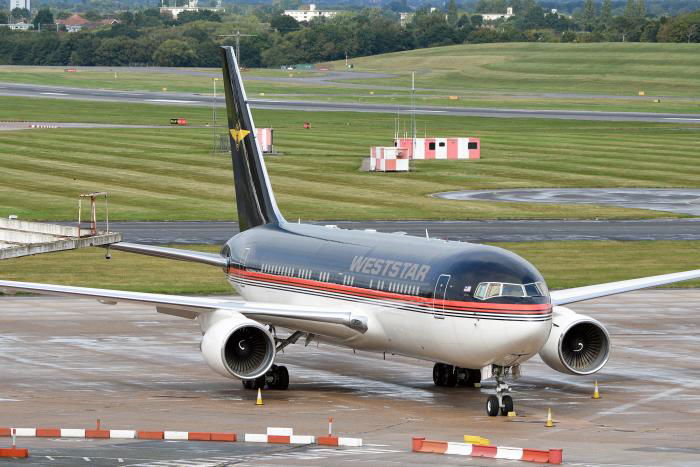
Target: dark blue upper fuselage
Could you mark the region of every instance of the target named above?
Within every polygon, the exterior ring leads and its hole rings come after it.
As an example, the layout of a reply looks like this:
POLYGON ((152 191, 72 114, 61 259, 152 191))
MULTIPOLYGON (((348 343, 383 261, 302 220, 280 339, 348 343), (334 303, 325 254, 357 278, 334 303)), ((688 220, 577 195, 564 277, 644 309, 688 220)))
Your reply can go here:
MULTIPOLYGON (((473 300, 471 295, 480 282, 497 282, 523 284, 544 281, 537 269, 521 257, 504 249, 490 246, 360 230, 348 230, 305 224, 264 224, 242 232, 229 240, 222 251, 232 266, 254 271, 293 276, 356 287, 415 295, 432 298, 440 275, 450 275, 445 296, 447 300, 473 300)), ((549 297, 502 297, 489 299, 488 303, 505 303, 536 304, 549 303, 549 297)))

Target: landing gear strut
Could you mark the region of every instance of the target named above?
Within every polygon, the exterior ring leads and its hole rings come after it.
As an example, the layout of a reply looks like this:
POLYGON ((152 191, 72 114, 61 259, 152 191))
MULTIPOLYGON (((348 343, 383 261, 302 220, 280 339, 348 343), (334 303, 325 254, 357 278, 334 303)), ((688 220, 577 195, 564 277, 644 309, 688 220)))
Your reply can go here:
POLYGON ((436 386, 445 387, 452 387, 456 386, 469 387, 477 387, 481 380, 481 374, 480 370, 462 368, 442 363, 435 363, 433 370, 433 380, 436 386))
POLYGON ((263 375, 254 379, 246 379, 242 380, 243 387, 246 389, 253 389, 251 390, 263 389, 266 385, 268 389, 273 389, 284 390, 288 389, 289 383, 289 372, 285 366, 272 365, 272 367, 263 375))
POLYGON ((496 394, 488 396, 486 403, 486 411, 489 416, 496 416, 500 413, 501 415, 505 416, 514 410, 514 405, 512 397, 508 394, 510 391, 510 387, 504 380, 509 368, 494 366, 493 373, 496 380, 496 394))

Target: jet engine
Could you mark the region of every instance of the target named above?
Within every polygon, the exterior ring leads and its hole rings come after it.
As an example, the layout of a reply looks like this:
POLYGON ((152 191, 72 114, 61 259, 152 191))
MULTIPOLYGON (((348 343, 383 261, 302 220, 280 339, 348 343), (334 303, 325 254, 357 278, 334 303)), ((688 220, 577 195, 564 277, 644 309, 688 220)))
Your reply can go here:
POLYGON ((275 355, 275 342, 273 337, 270 333, 262 324, 237 314, 218 321, 205 331, 201 344, 201 351, 205 361, 214 371, 224 376, 245 379, 253 379, 265 374, 269 370, 273 363, 275 355))
POLYGON ((563 373, 579 375, 586 375, 594 373, 601 369, 607 362, 610 352, 610 338, 608 333, 601 323, 590 317, 576 313, 567 308, 556 306, 553 313, 553 325, 548 339, 538 354, 546 364, 553 369, 563 373))

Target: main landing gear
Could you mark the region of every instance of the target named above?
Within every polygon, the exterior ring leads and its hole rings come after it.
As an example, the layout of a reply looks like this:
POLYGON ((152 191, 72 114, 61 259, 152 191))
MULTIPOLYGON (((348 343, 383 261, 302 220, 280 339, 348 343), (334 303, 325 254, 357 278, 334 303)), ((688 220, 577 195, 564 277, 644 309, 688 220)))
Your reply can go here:
POLYGON ((480 370, 461 368, 446 364, 440 363, 435 363, 433 370, 433 380, 436 386, 443 387, 453 387, 457 386, 466 387, 479 387, 481 379, 481 374, 480 370))
POLYGON ((272 367, 263 375, 254 379, 247 379, 242 380, 243 387, 246 389, 253 389, 251 390, 263 389, 266 385, 268 389, 273 389, 284 390, 288 389, 289 383, 289 372, 285 366, 272 365, 272 367))

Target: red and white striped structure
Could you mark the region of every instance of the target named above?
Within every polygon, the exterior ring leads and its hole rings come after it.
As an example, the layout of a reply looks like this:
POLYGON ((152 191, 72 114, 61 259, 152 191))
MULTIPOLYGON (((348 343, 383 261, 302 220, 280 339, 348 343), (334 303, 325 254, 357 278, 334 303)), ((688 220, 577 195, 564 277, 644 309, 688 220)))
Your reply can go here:
POLYGON ((218 441, 233 442, 237 441, 236 433, 208 432, 157 431, 121 430, 103 430, 98 427, 94 429, 41 428, 40 428, 0 428, 0 436, 11 436, 12 430, 14 429, 17 437, 73 438, 125 439, 171 440, 196 441, 218 441))
POLYGON ((315 436, 299 435, 293 435, 293 428, 271 427, 267 427, 267 434, 244 434, 244 442, 254 442, 280 444, 311 444, 315 443, 315 436))
POLYGON ((256 128, 256 139, 262 153, 273 153, 273 128, 256 128))
POLYGON ((405 149, 396 147, 370 147, 370 171, 379 171, 383 172, 392 171, 409 171, 409 160, 408 153, 405 149))
POLYGON ((562 449, 539 450, 463 443, 442 441, 433 441, 420 437, 414 437, 412 440, 412 448, 413 452, 461 455, 465 456, 494 458, 541 463, 561 464, 563 455, 562 449))
POLYGON ((409 159, 418 160, 449 160, 480 159, 480 140, 477 138, 453 137, 451 138, 416 138, 414 143, 414 138, 396 138, 394 142, 396 147, 406 149, 408 153, 409 159))

